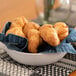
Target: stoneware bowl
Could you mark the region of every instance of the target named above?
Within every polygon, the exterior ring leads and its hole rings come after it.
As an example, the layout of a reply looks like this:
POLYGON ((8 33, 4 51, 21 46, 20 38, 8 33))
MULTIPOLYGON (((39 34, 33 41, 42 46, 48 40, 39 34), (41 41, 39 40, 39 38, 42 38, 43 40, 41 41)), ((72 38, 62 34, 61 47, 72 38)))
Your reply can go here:
POLYGON ((18 62, 22 64, 33 65, 45 65, 56 62, 57 61, 64 57, 66 53, 65 52, 63 53, 47 53, 49 54, 45 53, 37 53, 35 54, 31 53, 27 53, 19 52, 15 50, 8 49, 6 46, 5 44, 4 46, 4 44, 0 42, 0 49, 4 49, 11 58, 18 62))

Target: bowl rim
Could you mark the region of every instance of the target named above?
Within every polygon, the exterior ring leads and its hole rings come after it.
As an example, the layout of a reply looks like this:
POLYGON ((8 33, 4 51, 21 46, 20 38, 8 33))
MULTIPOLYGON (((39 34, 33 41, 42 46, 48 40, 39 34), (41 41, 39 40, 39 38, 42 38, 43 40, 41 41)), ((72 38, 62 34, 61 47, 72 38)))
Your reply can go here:
POLYGON ((32 56, 37 55, 46 55, 50 54, 48 55, 55 54, 67 54, 67 52, 63 52, 51 53, 28 53, 15 50, 9 49, 7 47, 7 51, 10 50, 8 51, 12 50, 10 51, 22 54, 23 54, 27 55, 25 54, 30 55, 34 55, 32 56))
POLYGON ((55 54, 67 54, 67 52, 63 52, 51 53, 28 53, 15 50, 7 48, 7 47, 4 43, 0 42, 0 44, 3 48, 1 49, 3 49, 7 52, 10 51, 22 54, 27 55, 32 55, 30 56, 34 55, 32 56, 37 55, 42 55, 55 54))

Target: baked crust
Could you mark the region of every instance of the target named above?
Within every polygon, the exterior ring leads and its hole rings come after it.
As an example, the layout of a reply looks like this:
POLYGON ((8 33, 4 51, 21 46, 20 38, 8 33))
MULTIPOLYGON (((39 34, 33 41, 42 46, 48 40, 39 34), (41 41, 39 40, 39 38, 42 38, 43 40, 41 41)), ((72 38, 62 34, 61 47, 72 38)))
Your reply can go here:
POLYGON ((40 35, 43 39, 43 40, 52 46, 56 46, 60 44, 60 41, 57 34, 56 30, 51 26, 53 25, 49 25, 52 27, 48 27, 48 25, 42 25, 44 26, 40 27, 39 32, 40 30, 40 35))
POLYGON ((58 34, 59 38, 61 41, 67 37, 69 33, 69 30, 67 25, 63 22, 57 22, 54 26, 54 27, 56 30, 58 34))
POLYGON ((41 25, 36 24, 38 23, 32 22, 27 22, 29 23, 25 24, 24 28, 23 26, 23 31, 26 36, 27 36, 27 34, 30 29, 34 29, 38 30, 40 26, 41 25))
POLYGON ((30 29, 32 30, 29 30, 27 35, 28 39, 28 48, 29 52, 36 53, 37 53, 37 49, 40 44, 40 38, 39 31, 35 29, 30 29))
POLYGON ((17 35, 25 38, 25 36, 23 32, 22 33, 22 28, 20 27, 16 27, 9 29, 6 33, 6 35, 11 34, 17 35))

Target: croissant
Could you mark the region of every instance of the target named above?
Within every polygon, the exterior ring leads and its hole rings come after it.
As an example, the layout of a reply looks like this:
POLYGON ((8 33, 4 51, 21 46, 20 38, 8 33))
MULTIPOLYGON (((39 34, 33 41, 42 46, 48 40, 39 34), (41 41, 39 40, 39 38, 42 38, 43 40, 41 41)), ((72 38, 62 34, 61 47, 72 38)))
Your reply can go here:
POLYGON ((17 35, 25 38, 25 36, 23 32, 22 33, 22 28, 20 27, 16 27, 9 29, 6 33, 6 35, 11 34, 17 35))
POLYGON ((54 26, 54 27, 56 30, 58 34, 59 38, 61 41, 67 37, 69 33, 69 30, 67 25, 63 22, 57 22, 54 26))
POLYGON ((23 27, 23 31, 26 36, 27 36, 27 34, 30 29, 34 29, 38 30, 40 26, 36 23, 34 22, 29 22, 23 27))
POLYGON ((23 27, 25 23, 26 25, 28 22, 28 21, 23 15, 22 17, 18 17, 12 21, 12 23, 10 27, 10 28, 17 27, 23 27))
POLYGON ((56 31, 53 27, 53 25, 48 24, 44 24, 46 25, 41 26, 39 30, 40 31, 40 35, 43 39, 43 40, 52 46, 56 46, 60 44, 60 40, 59 39, 56 31))
POLYGON ((36 53, 39 51, 37 49, 40 44, 40 36, 39 31, 35 29, 30 29, 32 30, 29 30, 27 34, 28 40, 28 48, 29 52, 36 53))

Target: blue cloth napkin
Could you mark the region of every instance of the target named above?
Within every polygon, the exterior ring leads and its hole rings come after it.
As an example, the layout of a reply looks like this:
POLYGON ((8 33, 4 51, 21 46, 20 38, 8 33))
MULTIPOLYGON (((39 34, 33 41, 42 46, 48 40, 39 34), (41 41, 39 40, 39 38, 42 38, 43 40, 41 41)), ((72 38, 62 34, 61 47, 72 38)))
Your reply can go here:
POLYGON ((4 43, 9 49, 17 50, 18 51, 24 51, 22 50, 26 49, 28 41, 27 39, 16 35, 10 34, 6 35, 8 36, 5 35, 7 31, 10 27, 11 26, 11 22, 7 22, 2 32, 1 34, 0 32, 0 41, 4 43))
MULTIPOLYGON (((50 45, 45 42, 43 43, 45 44, 40 45, 38 48, 38 53, 51 53, 64 52, 76 54, 76 50, 74 48, 71 44, 71 42, 76 42, 76 30, 72 28, 69 29, 69 33, 68 37, 67 37, 60 43, 61 44, 55 47, 50 46, 50 45)), ((28 52, 28 48, 27 50, 28 44, 28 39, 18 36, 11 34, 6 35, 8 36, 5 35, 7 31, 10 27, 11 26, 11 22, 7 22, 2 32, 1 34, 0 32, 0 41, 4 43, 5 45, 6 43, 6 46, 10 49, 11 49, 24 52, 28 52)))

